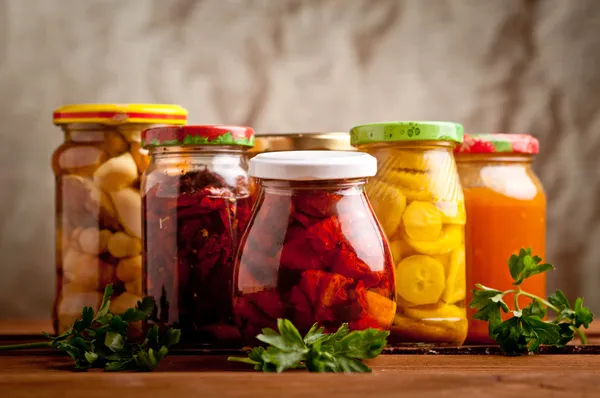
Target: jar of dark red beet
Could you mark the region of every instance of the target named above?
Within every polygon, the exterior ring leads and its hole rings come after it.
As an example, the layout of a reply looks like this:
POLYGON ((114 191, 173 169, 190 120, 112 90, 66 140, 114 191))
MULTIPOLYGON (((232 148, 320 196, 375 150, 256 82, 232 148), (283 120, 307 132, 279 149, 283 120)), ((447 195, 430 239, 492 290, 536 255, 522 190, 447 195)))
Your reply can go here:
POLYGON ((155 299, 158 310, 153 322, 163 327, 177 327, 181 329, 183 341, 194 344, 205 344, 217 347, 238 345, 240 336, 232 317, 232 290, 233 262, 239 239, 250 217, 252 201, 249 195, 246 152, 255 142, 252 128, 232 126, 183 126, 147 129, 143 133, 143 145, 150 150, 151 161, 142 179, 143 244, 144 292, 155 299))
POLYGON ((285 151, 260 154, 250 160, 250 175, 258 180, 257 201, 249 224, 240 243, 235 265, 234 286, 234 312, 245 342, 251 343, 263 327, 276 327, 277 318, 289 318, 303 334, 316 322, 331 332, 347 321, 351 329, 389 328, 393 320, 396 307, 394 299, 394 271, 389 247, 365 193, 367 177, 374 176, 377 169, 376 158, 364 153, 335 151, 285 151))

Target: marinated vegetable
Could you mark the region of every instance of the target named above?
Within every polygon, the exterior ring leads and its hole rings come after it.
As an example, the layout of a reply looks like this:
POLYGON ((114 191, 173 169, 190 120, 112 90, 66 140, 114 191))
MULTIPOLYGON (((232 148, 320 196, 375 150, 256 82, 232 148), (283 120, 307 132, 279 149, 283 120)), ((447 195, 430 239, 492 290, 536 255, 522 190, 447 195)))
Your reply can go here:
MULTIPOLYGON (((352 162, 365 161, 352 157, 346 159, 337 152, 304 151, 261 154, 252 159, 251 164, 257 163, 254 176, 261 178, 259 195, 252 219, 241 243, 236 266, 234 307, 239 327, 248 343, 265 327, 275 327, 278 318, 289 318, 303 334, 316 322, 332 333, 344 323, 349 323, 350 329, 389 328, 396 312, 394 296, 394 275, 390 251, 379 226, 370 209, 364 193, 365 172, 376 171, 369 157, 365 158, 367 167, 359 172, 361 177, 343 179, 353 170, 352 162), (330 165, 326 181, 321 181, 320 174, 327 170, 328 157, 337 157, 339 163, 335 166, 330 165), (309 176, 310 181, 296 181, 295 169, 304 177, 309 176), (262 163, 270 165, 271 160, 275 162, 270 169, 261 168, 262 163), (310 170, 303 169, 299 164, 309 165, 310 170)), ((349 152, 349 154, 360 157, 368 155, 349 152)))
MULTIPOLYGON (((466 228, 466 244, 467 285, 471 287, 478 283, 503 290, 513 290, 513 281, 509 274, 505 272, 506 261, 522 247, 530 247, 536 253, 544 257, 546 244, 546 197, 541 183, 532 168, 533 160, 539 149, 539 143, 534 137, 527 135, 505 134, 483 134, 465 136, 465 141, 456 151, 455 155, 461 180, 464 190, 468 221, 466 228)), ((469 324, 468 343, 489 344, 495 342, 489 336, 486 322, 473 318, 475 311, 469 308, 469 324)), ((523 285, 524 289, 540 297, 546 297, 546 273, 540 273, 526 280, 523 285)), ((525 297, 519 296, 519 306, 524 307, 529 303, 525 297)), ((467 299, 472 300, 472 287, 467 290, 467 299)))
POLYGON ((141 245, 141 198, 139 190, 140 176, 147 163, 147 152, 141 148, 141 130, 156 124, 183 124, 186 119, 186 110, 177 106, 131 105, 105 105, 75 105, 62 107, 54 113, 54 123, 62 127, 65 133, 65 141, 54 153, 52 162, 56 178, 56 232, 57 292, 54 311, 55 332, 61 333, 71 326, 83 305, 97 308, 106 285, 112 283, 114 291, 113 303, 118 303, 122 295, 130 295, 127 305, 135 306, 142 294, 141 245))
POLYGON ((462 128, 457 124, 430 122, 399 122, 367 125, 355 127, 351 132, 353 145, 377 158, 379 166, 377 176, 367 184, 368 196, 389 240, 396 271, 397 314, 393 324, 390 340, 393 344, 408 342, 426 342, 457 345, 462 344, 467 334, 464 233, 466 219, 463 194, 452 152, 454 143, 462 141, 462 128))
MULTIPOLYGON (((144 131, 144 145, 151 148, 151 163, 142 180, 144 227, 144 264, 147 294, 158 302, 158 310, 151 322, 163 327, 176 327, 182 329, 184 342, 219 346, 239 346, 240 335, 233 321, 232 300, 233 261, 240 237, 249 219, 252 203, 249 191, 244 149, 252 144, 253 130, 245 127, 207 126, 186 126, 179 128, 157 128, 144 131)), ((137 268, 137 263, 120 263, 116 270, 128 278, 130 270, 137 268)))

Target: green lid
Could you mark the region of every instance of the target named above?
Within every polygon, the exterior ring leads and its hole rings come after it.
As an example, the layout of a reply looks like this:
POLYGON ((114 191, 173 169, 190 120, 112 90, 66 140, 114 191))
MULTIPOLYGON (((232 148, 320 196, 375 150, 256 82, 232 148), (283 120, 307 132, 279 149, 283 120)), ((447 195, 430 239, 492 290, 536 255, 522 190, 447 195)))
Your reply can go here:
POLYGON ((417 121, 403 121, 399 122, 385 122, 361 125, 353 127, 350 131, 351 135, 351 144, 355 146, 363 144, 389 142, 410 141, 451 141, 459 143, 463 142, 463 126, 457 123, 449 122, 417 121))

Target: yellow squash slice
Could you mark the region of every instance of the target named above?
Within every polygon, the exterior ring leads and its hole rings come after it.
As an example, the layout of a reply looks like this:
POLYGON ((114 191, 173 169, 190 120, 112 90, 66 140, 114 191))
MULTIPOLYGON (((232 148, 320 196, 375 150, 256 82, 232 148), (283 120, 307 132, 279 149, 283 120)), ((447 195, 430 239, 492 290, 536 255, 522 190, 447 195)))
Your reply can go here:
POLYGON ((432 304, 438 302, 445 288, 445 274, 443 264, 429 256, 421 255, 414 255, 407 258, 398 263, 396 270, 396 282, 397 292, 400 298, 416 305, 432 304))
POLYGON ((443 304, 437 304, 435 305, 429 305, 417 307, 407 308, 404 309, 404 314, 412 318, 422 320, 457 320, 466 318, 466 312, 465 308, 462 308, 455 305, 443 304))
POLYGON ((421 241, 434 241, 440 238, 442 227, 442 214, 434 204, 428 202, 414 201, 408 205, 403 215, 403 222, 405 231, 408 237, 414 240, 421 241))
POLYGON ((447 272, 446 290, 444 292, 442 296, 443 301, 449 304, 455 303, 465 299, 466 295, 466 283, 465 252, 464 248, 460 247, 451 252, 449 264, 447 272))
POLYGON ((442 229, 441 237, 434 241, 420 241, 412 239, 404 232, 404 236, 406 243, 416 251, 423 254, 430 255, 442 255, 447 254, 461 245, 464 241, 464 229, 462 226, 452 225, 448 225, 442 229))

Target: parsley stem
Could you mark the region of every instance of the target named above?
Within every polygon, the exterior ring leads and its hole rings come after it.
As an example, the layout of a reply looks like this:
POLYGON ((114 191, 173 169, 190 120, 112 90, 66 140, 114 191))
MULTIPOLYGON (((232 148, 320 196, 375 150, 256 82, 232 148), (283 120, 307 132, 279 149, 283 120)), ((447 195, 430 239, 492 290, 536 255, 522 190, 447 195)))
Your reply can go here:
POLYGON ((20 344, 6 345, 0 346, 0 351, 16 350, 20 349, 39 348, 47 347, 51 347, 52 342, 48 341, 43 341, 45 342, 40 342, 28 343, 20 344))
POLYGON ((560 310, 556 307, 546 300, 541 298, 540 297, 533 294, 522 291, 521 290, 521 294, 532 299, 536 300, 542 304, 553 310, 555 312, 560 314, 560 310))
POLYGON ((586 345, 587 343, 587 337, 583 331, 582 332, 581 328, 576 328, 575 331, 577 334, 580 340, 582 345, 586 345))
POLYGON ((518 303, 518 298, 522 293, 522 292, 519 287, 519 289, 514 295, 514 302, 515 310, 520 312, 521 310, 518 303))

